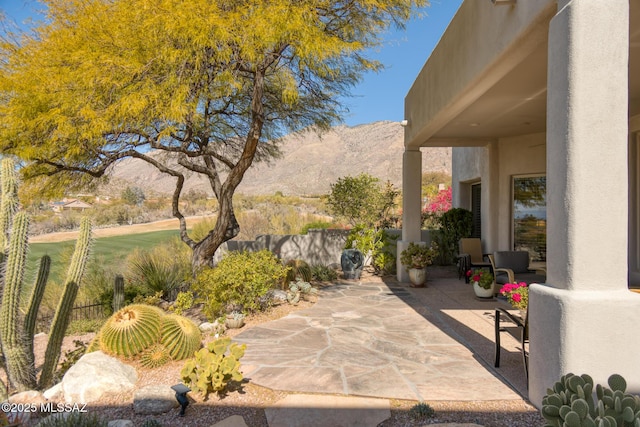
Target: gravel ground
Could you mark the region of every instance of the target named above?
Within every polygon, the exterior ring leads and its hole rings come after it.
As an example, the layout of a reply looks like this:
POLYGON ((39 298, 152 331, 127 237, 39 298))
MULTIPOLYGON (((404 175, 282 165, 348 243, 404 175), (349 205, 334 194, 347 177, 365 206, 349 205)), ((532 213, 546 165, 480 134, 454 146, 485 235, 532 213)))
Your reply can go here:
MULTIPOLYGON (((276 391, 255 385, 249 382, 243 382, 224 396, 209 395, 208 401, 190 392, 191 404, 187 409, 186 416, 182 418, 178 417, 178 409, 162 415, 150 416, 136 415, 133 410, 133 392, 117 395, 86 408, 91 413, 97 413, 110 420, 121 419, 130 419, 139 427, 146 419, 154 418, 165 426, 198 427, 203 426, 207 427, 232 415, 241 415, 249 427, 268 427, 264 409, 286 396, 287 392, 276 391)), ((524 401, 437 401, 427 402, 436 412, 432 418, 416 419, 409 410, 419 402, 413 401, 391 400, 391 417, 378 427, 422 426, 437 423, 474 423, 487 427, 536 427, 545 425, 543 420, 536 409, 524 401)), ((144 368, 133 362, 140 376, 136 388, 157 384, 175 384, 180 382, 179 372, 185 362, 173 362, 160 368, 152 369, 144 368)), ((302 302, 297 306, 283 305, 273 308, 270 312, 247 318, 246 324, 242 329, 228 330, 226 334, 232 337, 246 329, 263 322, 279 318, 293 311, 307 307, 312 303, 302 302)), ((79 339, 89 342, 93 337, 93 333, 87 335, 66 337, 63 351, 74 348, 73 341, 79 339)), ((36 338, 35 349, 37 355, 43 355, 46 337, 40 336, 36 338)), ((31 420, 24 427, 33 427, 37 420, 31 420)), ((209 336, 204 339, 214 339, 209 336)))

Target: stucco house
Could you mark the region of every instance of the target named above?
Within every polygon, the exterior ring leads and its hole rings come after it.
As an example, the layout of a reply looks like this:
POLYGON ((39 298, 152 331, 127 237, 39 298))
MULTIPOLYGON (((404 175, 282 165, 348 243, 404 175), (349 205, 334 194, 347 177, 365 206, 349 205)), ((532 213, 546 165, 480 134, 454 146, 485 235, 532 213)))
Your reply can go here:
MULTIPOLYGON (((421 147, 453 147, 453 205, 473 210, 479 220, 475 234, 482 239, 485 252, 527 247, 534 256, 547 262, 547 283, 530 287, 530 360, 529 399, 539 407, 547 389, 564 373, 589 374, 603 384, 612 372, 626 377, 631 392, 640 393, 640 294, 628 290, 640 283, 640 0, 465 0, 405 97, 405 148, 403 162, 403 229, 398 251, 420 238, 420 206, 421 147)), ((406 280, 404 269, 398 268, 399 280, 406 280)))

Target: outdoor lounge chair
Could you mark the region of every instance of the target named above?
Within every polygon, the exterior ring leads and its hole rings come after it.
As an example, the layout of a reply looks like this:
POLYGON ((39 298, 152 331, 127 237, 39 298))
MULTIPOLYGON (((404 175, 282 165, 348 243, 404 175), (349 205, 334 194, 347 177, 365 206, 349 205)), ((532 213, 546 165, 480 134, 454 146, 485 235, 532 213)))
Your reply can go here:
POLYGON ((534 270, 529 270, 529 253, 526 251, 498 251, 489 256, 495 276, 496 285, 502 285, 506 283, 515 283, 524 282, 528 284, 535 283, 544 283, 546 280, 546 276, 538 273, 534 270))
POLYGON ((503 331, 509 333, 520 342, 522 358, 525 371, 525 378, 528 386, 528 346, 529 342, 528 329, 528 310, 524 320, 520 318, 520 317, 510 313, 506 310, 499 307, 495 309, 495 318, 494 322, 495 332, 495 353, 494 366, 499 368, 500 362, 500 354, 501 350, 500 335, 503 331), (504 317, 504 321, 501 322, 501 317, 504 317), (507 319, 511 321, 507 324, 507 319))
POLYGON ((476 268, 492 268, 491 262, 487 259, 488 255, 483 253, 482 250, 481 239, 477 238, 462 238, 459 242, 458 268, 459 278, 464 276, 466 279, 466 273, 469 269, 476 268))

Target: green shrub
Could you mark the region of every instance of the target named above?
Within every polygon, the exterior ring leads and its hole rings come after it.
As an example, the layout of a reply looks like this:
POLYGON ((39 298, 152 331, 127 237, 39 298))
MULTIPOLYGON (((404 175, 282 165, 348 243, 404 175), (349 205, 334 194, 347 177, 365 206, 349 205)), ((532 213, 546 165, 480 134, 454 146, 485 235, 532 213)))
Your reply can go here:
MULTIPOLYGON (((123 306, 131 304, 138 300, 152 295, 153 293, 149 290, 138 285, 128 284, 124 288, 124 301, 123 306)), ((110 315, 113 314, 113 305, 114 289, 112 285, 111 287, 104 289, 102 293, 99 295, 98 300, 102 305, 106 315, 110 315)))
POLYGON ((306 235, 310 229, 327 229, 332 227, 334 223, 322 221, 314 221, 309 223, 308 223, 303 226, 300 232, 300 234, 306 235))
POLYGON ((443 265, 449 265, 454 263, 458 249, 458 243, 461 238, 471 237, 473 225, 473 216, 471 211, 461 208, 453 208, 443 214, 439 219, 440 228, 433 236, 439 250, 439 263, 443 265))
POLYGON ((106 322, 106 318, 104 319, 79 319, 70 321, 70 322, 64 335, 79 335, 92 332, 97 332, 102 326, 106 322))
POLYGON ((409 415, 416 421, 425 421, 426 419, 431 418, 435 416, 435 411, 431 406, 424 402, 420 402, 412 407, 409 411, 409 415))
POLYGON ((372 261, 375 273, 381 275, 388 275, 396 273, 396 257, 391 251, 383 250, 374 256, 372 261))
POLYGON ((365 257, 365 265, 370 264, 373 268, 376 275, 388 274, 389 264, 392 263, 391 258, 395 264, 395 258, 389 246, 394 243, 396 237, 390 235, 385 229, 381 228, 366 227, 362 225, 358 225, 352 229, 347 237, 345 244, 345 249, 349 249, 353 248, 361 251, 365 257))
POLYGON ((190 278, 191 272, 191 266, 186 245, 175 242, 159 245, 150 250, 143 250, 137 249, 127 257, 127 261, 130 279, 133 284, 144 287, 154 292, 162 292, 164 298, 167 298, 190 278))
POLYGON ((331 282, 337 279, 338 273, 333 269, 327 266, 318 264, 311 266, 312 280, 323 282, 331 282))
POLYGON ((194 301, 194 297, 193 292, 189 291, 184 292, 179 292, 174 303, 170 308, 170 310, 177 314, 182 315, 184 311, 188 310, 193 307, 194 301))
POLYGON ((203 311, 211 320, 227 312, 228 308, 236 309, 240 306, 239 311, 259 311, 264 309, 264 296, 285 278, 288 270, 268 249, 256 252, 231 252, 225 256, 215 268, 205 268, 197 276, 192 286, 192 290, 199 297, 195 300, 204 304, 203 311))
POLYGON ((208 343, 206 347, 197 351, 194 358, 187 361, 181 371, 181 377, 183 382, 195 392, 199 393, 206 398, 211 392, 224 393, 231 381, 239 382, 242 381, 243 377, 240 371, 240 359, 244 354, 246 348, 245 344, 239 345, 236 343, 232 343, 230 338, 223 338, 208 343))

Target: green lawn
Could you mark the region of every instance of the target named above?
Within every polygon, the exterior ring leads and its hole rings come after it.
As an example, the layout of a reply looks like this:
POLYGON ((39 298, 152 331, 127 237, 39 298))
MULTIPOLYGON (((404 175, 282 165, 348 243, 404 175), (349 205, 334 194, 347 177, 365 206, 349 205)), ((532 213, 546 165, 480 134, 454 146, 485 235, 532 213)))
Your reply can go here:
MULTIPOLYGON (((99 238, 94 240, 90 258, 97 261, 106 266, 115 266, 119 272, 123 272, 125 266, 124 261, 127 255, 135 248, 148 249, 179 236, 179 230, 163 230, 163 231, 99 238)), ((65 253, 68 260, 75 244, 75 240, 56 243, 31 243, 28 258, 28 269, 35 269, 41 257, 46 254, 50 256, 52 260, 50 279, 58 283, 62 280, 68 266, 68 262, 62 262, 65 253)))

